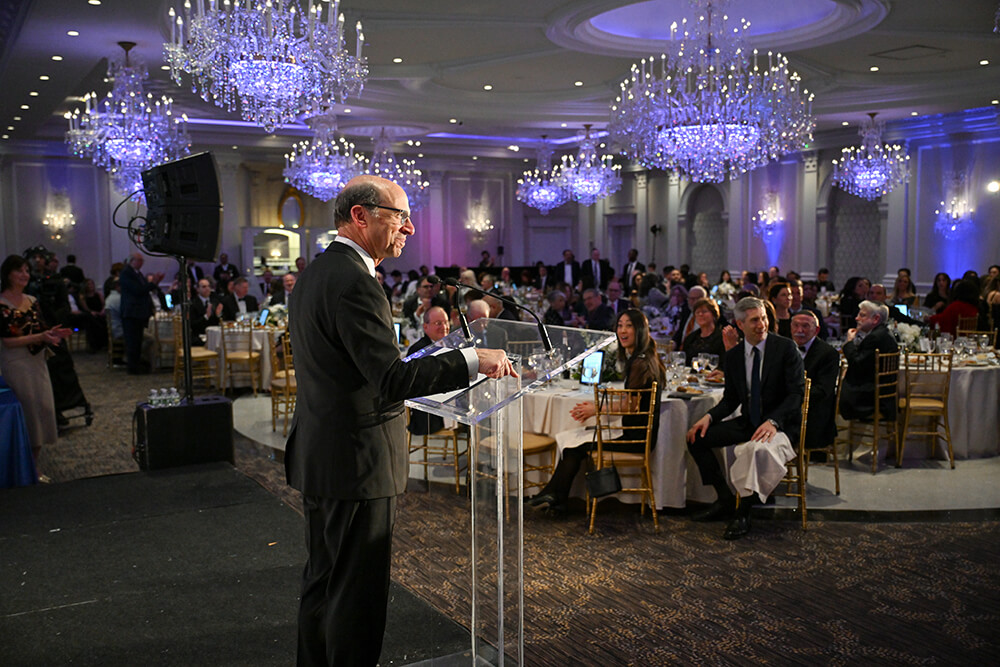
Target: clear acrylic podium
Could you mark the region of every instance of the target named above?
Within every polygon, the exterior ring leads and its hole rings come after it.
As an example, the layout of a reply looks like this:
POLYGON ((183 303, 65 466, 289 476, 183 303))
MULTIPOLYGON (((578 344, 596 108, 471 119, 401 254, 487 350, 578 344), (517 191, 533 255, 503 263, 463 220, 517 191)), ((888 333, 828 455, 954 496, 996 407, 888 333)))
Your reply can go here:
POLYGON ((523 487, 522 412, 520 398, 556 378, 591 352, 603 348, 615 340, 614 333, 558 327, 547 327, 553 350, 545 352, 537 324, 493 319, 479 319, 469 325, 473 340, 467 341, 460 330, 407 358, 416 358, 450 349, 469 347, 505 349, 520 377, 494 380, 481 376, 466 389, 408 400, 407 406, 466 424, 470 430, 469 472, 471 500, 471 536, 470 571, 472 656, 474 665, 524 665, 523 590, 523 487))

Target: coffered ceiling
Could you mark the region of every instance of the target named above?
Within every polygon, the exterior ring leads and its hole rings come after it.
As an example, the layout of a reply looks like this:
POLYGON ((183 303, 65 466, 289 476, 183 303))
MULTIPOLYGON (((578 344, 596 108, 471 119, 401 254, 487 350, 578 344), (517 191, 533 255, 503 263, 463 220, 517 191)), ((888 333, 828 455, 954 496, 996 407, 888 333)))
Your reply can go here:
MULTIPOLYGON (((400 141, 421 141, 419 149, 400 142, 401 152, 524 158, 543 133, 569 149, 583 123, 607 124, 610 103, 634 61, 663 51, 672 23, 692 14, 687 0, 622 1, 510 0, 493 3, 465 0, 347 0, 341 4, 349 25, 362 20, 371 75, 361 97, 337 108, 340 130, 365 150, 380 127, 390 127, 400 141), (520 155, 507 147, 520 146, 520 155)), ((994 105, 1000 95, 1000 37, 992 31, 998 0, 732 0, 729 15, 751 20, 753 47, 783 51, 815 97, 819 145, 853 142, 856 123, 873 111, 890 122, 994 105)), ((238 148, 277 156, 308 130, 303 126, 281 128, 273 137, 193 95, 189 86, 177 87, 162 69, 162 44, 169 35, 168 8, 183 5, 179 0, 37 0, 6 0, 0 10, 0 123, 2 152, 60 152, 66 124, 62 116, 88 91, 106 92, 106 60, 123 40, 138 43, 133 52, 149 66, 152 91, 173 96, 175 112, 187 113, 195 148, 238 148)))

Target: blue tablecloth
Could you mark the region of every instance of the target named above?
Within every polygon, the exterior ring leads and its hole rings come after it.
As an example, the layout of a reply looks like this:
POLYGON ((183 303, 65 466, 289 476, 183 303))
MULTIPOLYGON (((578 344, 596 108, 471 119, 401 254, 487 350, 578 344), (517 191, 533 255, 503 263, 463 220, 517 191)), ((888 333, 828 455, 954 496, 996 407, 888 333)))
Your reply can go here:
POLYGON ((0 377, 0 488, 31 485, 37 483, 37 476, 31 452, 28 434, 21 405, 2 377, 0 377))

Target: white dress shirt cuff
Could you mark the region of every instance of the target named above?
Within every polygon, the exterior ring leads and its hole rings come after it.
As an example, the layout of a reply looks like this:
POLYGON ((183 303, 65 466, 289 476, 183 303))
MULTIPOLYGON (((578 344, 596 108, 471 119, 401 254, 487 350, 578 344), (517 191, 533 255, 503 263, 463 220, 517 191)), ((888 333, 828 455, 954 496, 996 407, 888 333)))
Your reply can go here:
POLYGON ((463 354, 467 363, 469 376, 470 380, 475 378, 479 372, 479 363, 478 356, 474 348, 464 348, 460 350, 463 354))

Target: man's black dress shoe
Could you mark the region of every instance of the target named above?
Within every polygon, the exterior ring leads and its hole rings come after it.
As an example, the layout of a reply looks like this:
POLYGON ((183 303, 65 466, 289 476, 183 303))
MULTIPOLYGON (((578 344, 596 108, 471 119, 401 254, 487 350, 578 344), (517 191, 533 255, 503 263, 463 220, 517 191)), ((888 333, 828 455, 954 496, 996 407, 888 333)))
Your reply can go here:
POLYGON ((734 540, 739 539, 747 535, 750 531, 751 523, 749 515, 745 516, 739 516, 732 521, 727 527, 724 533, 724 539, 729 540, 734 540))
POLYGON ((690 518, 694 521, 703 522, 721 520, 727 518, 732 515, 734 502, 732 498, 721 500, 717 500, 707 507, 692 514, 690 518))
POLYGON ((525 500, 525 504, 530 507, 535 508, 551 507, 559 503, 554 494, 550 493, 541 493, 525 500))

